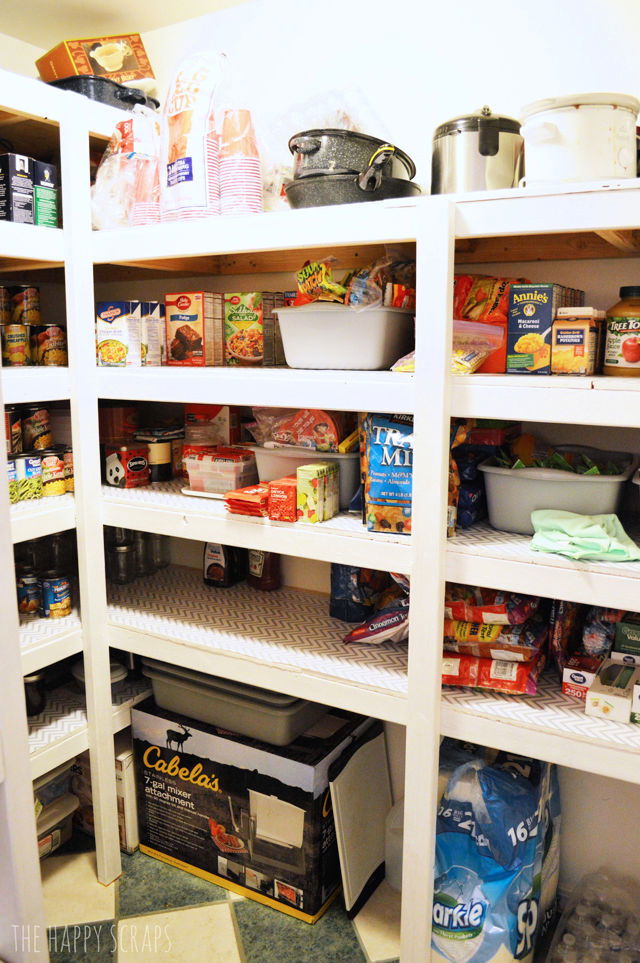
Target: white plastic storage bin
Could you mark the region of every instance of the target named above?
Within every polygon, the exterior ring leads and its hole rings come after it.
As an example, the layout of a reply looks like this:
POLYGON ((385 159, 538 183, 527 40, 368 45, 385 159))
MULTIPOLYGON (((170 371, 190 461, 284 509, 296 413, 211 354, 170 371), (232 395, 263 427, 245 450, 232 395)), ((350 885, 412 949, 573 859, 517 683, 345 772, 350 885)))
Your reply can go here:
POLYGON ((308 305, 277 309, 286 361, 291 368, 367 370, 387 369, 402 356, 412 349, 414 336, 413 313, 399 308, 378 307, 359 310, 346 305, 317 302, 308 305))
POLYGON ((33 782, 34 797, 36 806, 36 816, 40 815, 39 811, 48 806, 61 796, 69 793, 72 774, 72 768, 77 759, 72 758, 49 772, 42 775, 33 782))
POLYGON ((298 446, 292 446, 284 448, 275 448, 253 445, 249 446, 255 454, 259 481, 266 482, 295 474, 297 467, 317 461, 329 461, 337 463, 339 467, 340 509, 346 510, 360 483, 360 465, 358 452, 344 454, 318 451, 298 446))
POLYGON ((221 494, 254 484, 258 479, 255 459, 247 453, 247 460, 221 460, 220 456, 203 454, 186 456, 185 463, 189 477, 189 487, 195 491, 221 494))
POLYGON ((37 819, 38 850, 41 859, 51 854, 70 838, 72 834, 72 817, 79 804, 78 798, 70 793, 66 793, 44 808, 37 819))
POLYGON ((152 681, 154 699, 159 707, 254 738, 279 746, 288 745, 328 711, 326 706, 180 667, 144 658, 143 671, 152 681))
MULTIPOLYGON (((580 475, 558 469, 538 468, 508 469, 491 464, 491 458, 478 466, 485 478, 490 525, 496 529, 521 534, 534 534, 530 516, 534 510, 552 509, 590 515, 615 513, 622 494, 624 484, 632 475, 634 466, 629 455, 617 452, 596 452, 599 457, 612 458, 629 464, 627 468, 621 475, 580 475)), ((584 449, 587 454, 594 455, 592 450, 584 449)))

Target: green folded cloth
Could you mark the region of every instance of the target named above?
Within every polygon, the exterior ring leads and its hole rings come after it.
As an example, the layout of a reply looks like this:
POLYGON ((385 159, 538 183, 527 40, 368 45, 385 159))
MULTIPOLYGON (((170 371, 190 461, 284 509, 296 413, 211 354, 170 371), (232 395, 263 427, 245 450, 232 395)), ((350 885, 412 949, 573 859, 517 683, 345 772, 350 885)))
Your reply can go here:
POLYGON ((633 561, 640 560, 640 548, 629 538, 616 514, 584 515, 558 510, 536 510, 530 514, 535 533, 530 544, 533 550, 562 554, 577 560, 608 561, 633 561))

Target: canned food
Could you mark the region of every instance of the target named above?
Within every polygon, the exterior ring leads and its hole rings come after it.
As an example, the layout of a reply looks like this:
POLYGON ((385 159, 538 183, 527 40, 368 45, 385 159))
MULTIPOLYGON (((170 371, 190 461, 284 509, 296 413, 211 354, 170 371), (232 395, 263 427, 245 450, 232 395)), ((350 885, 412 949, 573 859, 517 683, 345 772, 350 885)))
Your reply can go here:
POLYGON ((41 459, 39 455, 30 453, 26 454, 17 455, 14 460, 16 471, 16 476, 19 501, 33 499, 39 499, 42 495, 42 472, 41 459))
POLYGON ((18 454, 22 452, 22 424, 20 410, 15 406, 5 406, 5 429, 7 448, 7 454, 18 454))
POLYGON ((29 573, 18 576, 17 583, 18 607, 20 615, 32 618, 38 616, 42 603, 42 589, 38 578, 34 573, 29 573))
POLYGON ((64 448, 63 458, 64 466, 65 492, 74 492, 74 465, 72 448, 69 446, 64 448))
POLYGON ((0 324, 7 324, 11 322, 11 297, 9 288, 5 286, 0 286, 0 324))
POLYGON ((2 345, 2 361, 5 366, 24 366, 30 364, 30 353, 29 324, 12 323, 3 325, 1 329, 2 345))
POLYGON ((25 324, 41 324, 40 301, 40 295, 39 288, 32 285, 15 285, 10 288, 11 304, 11 322, 25 324))
POLYGON ((14 459, 8 459, 7 463, 8 475, 8 482, 10 503, 16 503, 19 499, 19 491, 16 470, 16 463, 14 459))
POLYGON ((31 325, 30 342, 32 363, 47 366, 66 366, 68 362, 66 328, 57 322, 47 324, 31 325))
POLYGON ((50 449, 53 444, 53 436, 51 430, 48 410, 36 404, 23 409, 22 420, 22 429, 23 451, 50 449))
POLYGON ((42 594, 42 605, 39 613, 46 618, 61 618, 71 614, 71 592, 69 578, 54 571, 44 572, 41 578, 42 594))
POLYGON ((64 455, 63 450, 53 448, 45 450, 41 452, 42 467, 42 492, 43 496, 52 496, 65 494, 66 490, 66 486, 64 472, 64 455))

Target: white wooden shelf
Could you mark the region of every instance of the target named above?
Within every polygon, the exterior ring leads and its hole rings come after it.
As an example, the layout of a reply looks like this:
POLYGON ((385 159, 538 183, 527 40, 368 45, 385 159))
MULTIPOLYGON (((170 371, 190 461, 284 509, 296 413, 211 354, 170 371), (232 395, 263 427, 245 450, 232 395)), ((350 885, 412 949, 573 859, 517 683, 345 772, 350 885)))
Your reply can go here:
POLYGON ((443 734, 480 744, 546 760, 562 765, 622 780, 640 784, 640 726, 586 716, 583 701, 562 694, 558 678, 551 669, 539 682, 538 694, 531 696, 518 696, 453 687, 443 686, 441 705, 441 730, 443 734))
POLYGON ((103 503, 102 516, 105 524, 147 531, 204 542, 211 541, 325 561, 410 573, 412 558, 411 537, 396 534, 369 533, 357 515, 342 513, 328 522, 312 525, 297 523, 274 522, 268 519, 231 514, 226 511, 223 500, 200 498, 180 494, 187 481, 172 481, 135 489, 122 489, 106 486, 102 488, 103 503))
POLYGON ((596 605, 601 605, 634 611, 639 608, 640 590, 640 562, 623 562, 615 563, 575 561, 560 555, 530 550, 531 537, 493 530, 487 523, 481 523, 468 530, 461 530, 447 543, 446 564, 446 576, 449 580, 472 585, 479 585, 596 605))
POLYGON ((0 220, 0 266, 4 269, 11 269, 14 262, 24 262, 25 265, 15 264, 22 270, 63 265, 65 254, 63 235, 63 229, 16 223, 10 221, 0 220))
POLYGON ((341 640, 351 626, 328 616, 329 599, 323 595, 286 588, 273 592, 259 592, 243 583, 223 590, 205 586, 198 571, 180 567, 172 567, 128 585, 109 587, 109 645, 131 652, 333 706, 338 706, 391 721, 406 723, 407 667, 407 644, 387 643, 383 646, 347 645, 341 640))
POLYGON ((571 424, 631 427, 640 427, 640 380, 635 378, 515 375, 486 375, 475 374, 467 376, 452 376, 451 415, 463 417, 495 418, 504 416, 506 411, 513 420, 571 424))
MULTIPOLYGON (((87 749, 89 744, 85 695, 66 686, 47 693, 47 704, 42 714, 29 720, 29 742, 32 778, 36 778, 87 749)), ((126 680, 113 687, 113 734, 130 725, 130 708, 152 693, 147 679, 141 680, 126 680)))
POLYGON ((93 262, 97 264, 143 264, 150 261, 175 260, 182 262, 192 258, 248 252, 272 252, 325 248, 331 250, 342 245, 363 245, 410 242, 416 239, 416 198, 399 200, 245 215, 212 217, 207 219, 120 230, 94 232, 92 239, 93 262))
POLYGON ((82 651, 82 628, 78 610, 74 608, 71 615, 61 619, 37 618, 22 621, 20 625, 20 645, 23 673, 27 675, 55 662, 82 651))
POLYGON ((75 503, 73 494, 69 493, 64 495, 42 497, 34 500, 21 501, 11 506, 11 525, 12 539, 14 543, 70 529, 75 527, 75 503))
POLYGON ((218 367, 198 368, 184 368, 164 366, 143 368, 96 368, 98 396, 105 399, 145 400, 175 402, 217 403, 233 405, 262 405, 267 398, 270 406, 323 408, 327 406, 339 410, 380 410, 381 404, 388 412, 411 413, 415 406, 415 381, 412 375, 388 371, 315 371, 283 368, 271 369, 251 369, 218 367))
POLYGON ((3 367, 2 372, 3 398, 5 404, 22 404, 30 402, 68 400, 70 396, 70 384, 69 373, 66 367, 35 366, 22 368, 18 367, 13 368, 3 367))

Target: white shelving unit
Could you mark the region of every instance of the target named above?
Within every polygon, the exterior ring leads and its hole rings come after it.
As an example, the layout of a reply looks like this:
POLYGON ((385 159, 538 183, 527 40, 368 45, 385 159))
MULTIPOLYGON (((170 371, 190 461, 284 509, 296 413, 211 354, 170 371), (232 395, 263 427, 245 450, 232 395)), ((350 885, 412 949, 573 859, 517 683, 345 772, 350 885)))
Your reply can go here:
POLYGON ((10 514, 12 541, 16 543, 57 532, 64 531, 75 527, 75 503, 73 494, 50 496, 34 500, 19 502, 11 506, 10 514))
POLYGON ((402 963, 422 963, 429 955, 432 872, 438 748, 440 732, 535 756, 604 776, 639 783, 640 737, 632 727, 592 721, 545 680, 537 696, 524 699, 440 687, 443 588, 444 578, 637 610, 639 565, 583 565, 529 551, 527 540, 478 528, 447 543, 445 535, 449 416, 454 415, 638 428, 639 386, 625 379, 449 376, 453 264, 590 257, 623 257, 638 252, 633 233, 640 223, 640 182, 414 200, 231 218, 91 234, 89 210, 87 136, 110 134, 115 112, 2 72, 2 108, 20 118, 26 114, 42 137, 61 138, 65 230, 53 231, 0 224, 0 271, 55 269, 65 281, 71 368, 1 372, 4 403, 70 399, 77 483, 76 498, 27 512, 7 505, 4 454, 0 455, 4 532, 0 544, 7 597, 12 593, 11 542, 77 525, 82 612, 59 626, 18 626, 16 611, 2 612, 7 651, 0 683, 0 731, 3 736, 5 780, 0 787, 0 850, 17 877, 15 920, 33 923, 41 912, 29 779, 88 746, 91 750, 99 879, 106 884, 120 873, 111 735, 127 722, 130 706, 149 690, 143 681, 113 706, 108 667, 109 645, 406 725, 405 848, 402 963), (373 536, 347 515, 309 528, 227 516, 220 503, 183 496, 175 483, 135 492, 100 488, 97 405, 100 398, 319 407, 413 413, 415 420, 414 505, 412 537, 373 536), (415 376, 381 372, 214 369, 96 370, 93 336, 94 284, 126 277, 186 278, 289 271, 307 257, 335 251, 340 266, 366 263, 389 243, 416 253, 419 273, 415 376), (126 526, 201 542, 205 539, 292 555, 411 573, 413 582, 410 646, 348 647, 341 642, 342 625, 328 618, 325 598, 288 589, 256 602, 242 585, 216 597, 215 609, 198 576, 176 569, 106 593, 102 548, 102 524, 126 526), (54 701, 51 721, 32 725, 30 747, 20 689, 20 675, 83 649, 85 657, 87 700, 67 690, 54 701))

